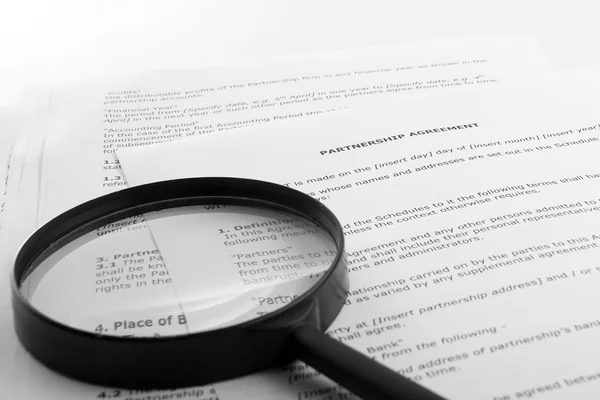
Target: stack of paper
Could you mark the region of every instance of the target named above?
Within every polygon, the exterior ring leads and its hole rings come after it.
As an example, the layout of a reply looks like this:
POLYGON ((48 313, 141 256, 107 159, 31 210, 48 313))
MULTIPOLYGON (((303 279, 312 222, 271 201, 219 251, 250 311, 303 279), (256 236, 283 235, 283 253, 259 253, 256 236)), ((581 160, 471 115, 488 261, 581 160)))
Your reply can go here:
MULTIPOLYGON (((345 228, 351 285, 347 305, 327 333, 449 399, 592 398, 600 389, 600 368, 596 364, 597 293, 598 201, 598 122, 594 93, 554 80, 529 85, 553 72, 534 42, 524 37, 487 37, 422 43, 194 71, 163 71, 83 88, 56 88, 32 101, 34 118, 20 125, 12 153, 1 233, 2 267, 10 271, 10 258, 28 234, 60 213, 87 200, 133 185, 181 177, 224 176, 254 178, 289 185, 322 201, 337 214, 345 228)), ((9 285, 5 278, 2 286, 0 358, 2 386, 13 398, 82 399, 106 398, 141 399, 349 399, 354 395, 302 364, 204 387, 156 391, 123 391, 86 385, 55 374, 37 363, 21 349, 13 332, 8 297, 9 285)), ((173 243, 157 238, 157 246, 167 254, 173 243)))

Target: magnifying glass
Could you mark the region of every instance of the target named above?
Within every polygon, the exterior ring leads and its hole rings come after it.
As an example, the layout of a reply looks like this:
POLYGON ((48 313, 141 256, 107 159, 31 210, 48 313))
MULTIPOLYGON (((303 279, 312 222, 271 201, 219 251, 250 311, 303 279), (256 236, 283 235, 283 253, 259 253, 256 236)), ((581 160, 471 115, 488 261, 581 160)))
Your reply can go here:
POLYGON ((342 227, 334 214, 316 199, 290 188, 261 181, 232 178, 194 178, 160 182, 129 188, 79 205, 45 224, 28 239, 17 254, 12 282, 15 330, 22 344, 35 358, 53 370, 79 380, 107 386, 142 389, 155 389, 203 385, 246 375, 300 359, 364 399, 443 399, 435 394, 325 334, 345 303, 349 286, 342 227))

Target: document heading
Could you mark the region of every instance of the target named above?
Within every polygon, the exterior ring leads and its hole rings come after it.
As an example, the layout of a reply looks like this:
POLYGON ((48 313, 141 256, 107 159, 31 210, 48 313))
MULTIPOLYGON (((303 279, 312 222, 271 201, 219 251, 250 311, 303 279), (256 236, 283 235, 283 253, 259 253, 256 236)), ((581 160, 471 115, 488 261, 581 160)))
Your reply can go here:
POLYGON ((399 140, 407 136, 411 137, 414 136, 418 136, 441 132, 474 128, 479 127, 477 122, 467 124, 443 127, 422 130, 411 132, 407 134, 400 134, 354 144, 352 144, 320 151, 321 155, 333 154, 366 147, 374 145, 387 143, 387 142, 399 140))

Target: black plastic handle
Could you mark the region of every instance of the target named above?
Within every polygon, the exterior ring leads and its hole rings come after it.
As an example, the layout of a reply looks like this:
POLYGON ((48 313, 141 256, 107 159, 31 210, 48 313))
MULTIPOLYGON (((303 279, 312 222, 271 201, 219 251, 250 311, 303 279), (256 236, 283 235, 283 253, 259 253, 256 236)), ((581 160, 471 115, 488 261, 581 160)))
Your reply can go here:
POLYGON ((402 376, 394 371, 346 345, 328 336, 316 328, 306 325, 301 325, 294 329, 290 336, 289 348, 298 359, 303 361, 365 400, 445 400, 444 398, 402 376))

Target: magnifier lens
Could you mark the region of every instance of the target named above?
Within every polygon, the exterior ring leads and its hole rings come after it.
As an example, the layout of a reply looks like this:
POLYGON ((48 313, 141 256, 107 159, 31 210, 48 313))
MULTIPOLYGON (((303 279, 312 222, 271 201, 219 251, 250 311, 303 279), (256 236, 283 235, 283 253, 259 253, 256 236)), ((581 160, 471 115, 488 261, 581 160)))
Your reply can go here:
POLYGON ((24 347, 43 364, 70 377, 97 384, 137 389, 166 388, 208 384, 249 374, 295 360, 304 361, 364 399, 414 398, 437 400, 441 397, 403 378, 394 371, 325 334, 345 303, 349 285, 342 226, 332 212, 313 198, 289 188, 265 182, 233 178, 190 178, 142 185, 97 198, 65 212, 37 230, 23 245, 16 256, 12 284, 15 331, 24 347))
POLYGON ((48 255, 58 245, 39 256, 24 275, 20 291, 34 308, 51 319, 79 330, 110 336, 156 337, 192 334, 241 324, 286 307, 312 289, 331 267, 336 255, 336 246, 330 234, 308 219, 288 212, 250 206, 224 205, 195 205, 155 211, 113 222, 98 228, 87 228, 87 232, 48 255))

